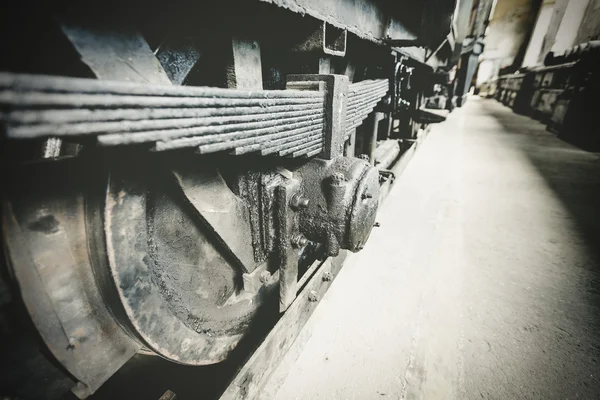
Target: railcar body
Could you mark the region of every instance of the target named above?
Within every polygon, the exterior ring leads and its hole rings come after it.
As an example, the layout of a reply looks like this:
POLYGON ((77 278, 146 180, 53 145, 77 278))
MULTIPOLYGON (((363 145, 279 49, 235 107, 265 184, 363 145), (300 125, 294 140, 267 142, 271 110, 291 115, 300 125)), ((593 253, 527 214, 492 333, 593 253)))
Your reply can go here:
POLYGON ((189 1, 129 3, 116 6, 70 2, 25 2, 4 9, 3 52, 7 56, 0 61, 0 113, 5 191, 2 208, 4 258, 1 280, 3 335, 3 394, 26 398, 60 398, 69 390, 81 399, 92 395, 136 354, 150 354, 191 368, 226 361, 247 338, 286 311, 322 260, 362 249, 374 225, 383 190, 394 178, 388 170, 433 118, 423 107, 436 66, 444 64, 451 51, 440 45, 448 42, 455 1, 432 0, 422 1, 251 1, 193 2, 189 1))

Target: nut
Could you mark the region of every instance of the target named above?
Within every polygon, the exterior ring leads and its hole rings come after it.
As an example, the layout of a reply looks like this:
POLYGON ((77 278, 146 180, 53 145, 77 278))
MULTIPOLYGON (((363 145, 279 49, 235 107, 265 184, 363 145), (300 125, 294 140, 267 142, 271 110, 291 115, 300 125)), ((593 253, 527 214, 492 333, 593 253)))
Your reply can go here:
POLYGON ((290 200, 290 206, 295 210, 303 209, 309 206, 310 200, 306 197, 299 193, 295 193, 290 200))
POLYGON ((308 295, 308 298, 309 302, 317 302, 319 300, 317 291, 311 290, 308 295))
POLYGON ((291 240, 291 243, 293 247, 298 248, 302 247, 308 244, 308 239, 302 235, 300 233, 299 235, 295 235, 291 240))
POLYGON ((325 282, 331 282, 333 280, 333 276, 331 272, 327 271, 323 273, 322 280, 325 282))

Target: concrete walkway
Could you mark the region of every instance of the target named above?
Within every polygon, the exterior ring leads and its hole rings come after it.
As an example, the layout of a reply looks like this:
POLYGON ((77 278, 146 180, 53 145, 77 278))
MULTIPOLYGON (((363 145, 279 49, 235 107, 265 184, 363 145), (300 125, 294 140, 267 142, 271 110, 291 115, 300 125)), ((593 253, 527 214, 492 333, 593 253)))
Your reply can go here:
POLYGON ((517 114, 493 100, 470 99, 464 107, 453 112, 447 121, 435 127, 396 185, 378 217, 381 227, 375 229, 365 249, 350 259, 263 393, 263 398, 280 400, 303 399, 600 399, 600 156, 577 149, 546 132, 542 124, 517 114))

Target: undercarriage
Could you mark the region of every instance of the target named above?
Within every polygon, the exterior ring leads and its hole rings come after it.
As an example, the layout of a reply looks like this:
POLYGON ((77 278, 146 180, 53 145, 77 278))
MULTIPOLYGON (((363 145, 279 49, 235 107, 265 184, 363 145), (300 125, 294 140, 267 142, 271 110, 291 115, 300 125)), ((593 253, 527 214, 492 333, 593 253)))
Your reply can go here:
MULTIPOLYGON (((385 191, 380 188, 393 183, 392 167, 430 123, 444 119, 422 107, 435 82, 436 68, 444 63, 451 49, 445 49, 454 1, 428 1, 414 7, 388 2, 293 2, 229 1, 200 4, 189 2, 107 5, 63 3, 25 3, 6 10, 2 36, 15 39, 2 44, 5 56, 0 64, 0 114, 5 185, 2 207, 3 266, 0 281, 3 367, 2 394, 22 398, 61 398, 70 391, 81 399, 92 395, 136 355, 158 356, 169 362, 196 368, 225 362, 240 363, 245 342, 256 343, 291 306, 314 275, 329 285, 335 274, 322 268, 330 259, 361 250, 367 242, 385 191)), ((309 302, 318 303, 318 292, 306 294, 309 302)))

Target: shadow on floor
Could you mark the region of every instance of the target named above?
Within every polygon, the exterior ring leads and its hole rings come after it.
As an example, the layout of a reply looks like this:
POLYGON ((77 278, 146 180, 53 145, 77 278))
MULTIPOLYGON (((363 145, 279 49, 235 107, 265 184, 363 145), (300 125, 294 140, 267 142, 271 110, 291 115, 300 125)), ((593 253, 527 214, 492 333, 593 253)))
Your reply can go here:
POLYGON ((531 118, 510 112, 510 109, 492 101, 483 101, 482 105, 485 109, 487 114, 494 117, 503 127, 508 135, 513 135, 515 140, 515 148, 521 151, 529 160, 570 213, 586 243, 588 250, 595 260, 596 269, 600 274, 600 154, 584 150, 560 139, 546 129, 545 125, 531 118))

